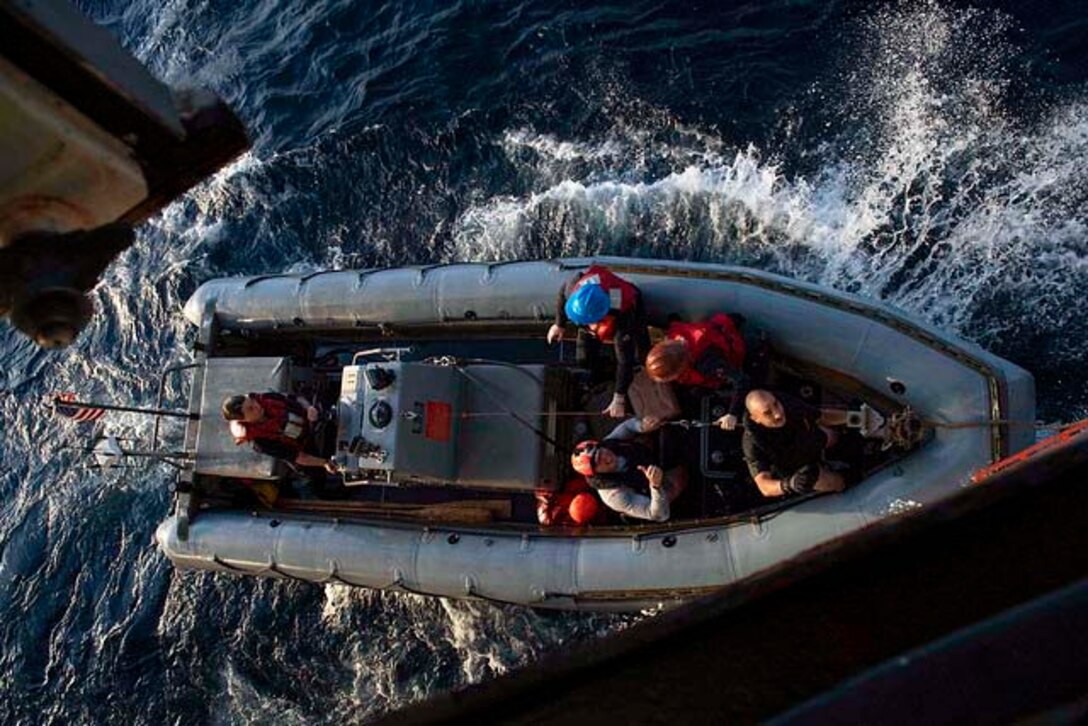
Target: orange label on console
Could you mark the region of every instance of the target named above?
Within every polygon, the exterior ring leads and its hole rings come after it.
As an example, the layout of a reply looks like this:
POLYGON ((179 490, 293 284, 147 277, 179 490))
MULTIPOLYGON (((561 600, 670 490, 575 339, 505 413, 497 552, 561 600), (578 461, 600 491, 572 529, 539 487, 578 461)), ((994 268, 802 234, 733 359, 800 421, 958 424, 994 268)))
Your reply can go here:
POLYGON ((443 442, 449 441, 451 436, 452 420, 452 406, 448 403, 437 401, 427 401, 425 405, 425 413, 424 436, 428 439, 443 442))

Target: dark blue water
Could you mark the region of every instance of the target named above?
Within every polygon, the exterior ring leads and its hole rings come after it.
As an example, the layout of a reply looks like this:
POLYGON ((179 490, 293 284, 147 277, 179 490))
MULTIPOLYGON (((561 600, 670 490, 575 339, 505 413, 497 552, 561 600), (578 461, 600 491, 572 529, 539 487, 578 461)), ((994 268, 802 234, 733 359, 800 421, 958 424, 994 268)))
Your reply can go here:
MULTIPOLYGON (((100 315, 74 348, 58 353, 39 352, 7 328, 0 330, 0 433, 0 722, 348 723, 523 665, 566 644, 624 628, 638 618, 577 615, 542 616, 529 610, 173 572, 151 544, 152 530, 168 506, 168 472, 152 469, 101 477, 83 467, 79 433, 42 415, 36 403, 51 390, 152 404, 160 367, 183 356, 191 334, 178 318, 179 306, 200 282, 214 276, 337 267, 605 253, 751 264, 889 301, 1026 367, 1036 376, 1042 418, 1070 420, 1088 415, 1086 292, 1088 287, 1088 27, 1084 2, 972 4, 961 2, 560 3, 159 0, 84 2, 79 5, 169 83, 207 86, 228 99, 251 128, 254 151, 150 221, 94 294, 100 315)), ((119 415, 110 425, 133 436, 148 436, 148 422, 119 415)))

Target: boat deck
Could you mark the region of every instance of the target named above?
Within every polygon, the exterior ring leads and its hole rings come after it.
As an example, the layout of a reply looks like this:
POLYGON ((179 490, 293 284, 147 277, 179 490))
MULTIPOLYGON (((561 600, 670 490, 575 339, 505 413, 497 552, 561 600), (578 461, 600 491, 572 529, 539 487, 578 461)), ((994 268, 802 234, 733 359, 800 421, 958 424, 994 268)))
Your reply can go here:
MULTIPOLYGON (((274 482, 279 495, 272 509, 320 516, 381 517, 413 520, 475 522, 537 526, 536 501, 533 491, 429 484, 391 485, 379 484, 345 485, 344 479, 318 470, 281 467, 274 482)), ((517 337, 503 340, 435 340, 388 344, 388 348, 411 347, 400 354, 403 360, 424 360, 442 356, 542 366, 561 372, 560 410, 551 413, 551 425, 522 420, 488 404, 489 411, 466 411, 463 416, 486 415, 503 419, 500 426, 550 430, 555 437, 559 483, 574 475, 565 462, 568 450, 581 438, 604 438, 618 422, 601 414, 610 397, 614 367, 607 356, 593 373, 575 365, 573 341, 550 347, 538 338, 517 337)), ((741 430, 727 432, 713 426, 686 426, 670 422, 667 433, 688 469, 688 488, 672 503, 671 522, 715 519, 788 506, 791 498, 767 499, 761 495, 749 475, 741 454, 741 430)), ((293 357, 295 365, 287 388, 301 392, 328 409, 335 410, 340 393, 342 371, 361 347, 324 343, 315 346, 310 354, 293 357)), ((796 363, 772 356, 762 385, 787 391, 817 406, 854 408, 862 401, 885 405, 850 389, 849 382, 822 379, 819 373, 798 371, 796 363)), ((268 506, 267 489, 235 476, 199 477, 205 508, 268 506)), ((847 430, 827 458, 848 464, 847 479, 851 484, 890 462, 892 455, 881 450, 880 441, 864 440, 856 431, 847 430)), ((676 388, 681 422, 710 422, 726 412, 732 392, 676 388)), ((329 457, 337 448, 336 424, 325 425, 317 453, 329 457)), ((609 512, 608 526, 634 526, 642 523, 609 512)), ((261 353, 259 345, 247 354, 261 353)))

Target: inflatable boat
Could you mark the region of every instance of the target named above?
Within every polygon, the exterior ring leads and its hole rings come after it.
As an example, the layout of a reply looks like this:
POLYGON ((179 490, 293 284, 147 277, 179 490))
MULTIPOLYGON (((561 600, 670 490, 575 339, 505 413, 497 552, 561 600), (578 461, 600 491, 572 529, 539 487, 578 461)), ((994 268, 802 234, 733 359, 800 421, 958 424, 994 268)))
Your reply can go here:
POLYGON ((197 290, 184 308, 196 331, 193 362, 164 371, 190 379, 189 418, 171 513, 156 531, 160 548, 177 567, 564 609, 630 611, 677 605, 889 518, 929 505, 969 485, 971 474, 1033 444, 1034 384, 1026 371, 887 305, 760 271, 722 265, 599 257, 490 264, 459 264, 211 280, 197 290), (544 334, 553 320, 558 289, 594 264, 603 265, 640 288, 650 325, 665 329, 671 320, 697 321, 727 312, 769 345, 770 365, 763 385, 820 406, 847 411, 841 456, 854 474, 844 492, 765 498, 753 484, 740 452, 741 433, 708 425, 724 412, 722 391, 645 391, 630 396, 635 415, 676 393, 669 425, 683 429, 688 485, 664 523, 615 518, 585 526, 544 526, 537 521, 537 494, 561 488, 574 475, 568 454, 578 440, 604 436, 614 422, 599 413, 611 392, 606 359, 604 377, 583 369, 569 340, 548 346, 544 334), (219 409, 228 395, 265 391, 302 393, 325 411, 315 453, 338 462, 336 475, 301 470, 235 443, 219 409))

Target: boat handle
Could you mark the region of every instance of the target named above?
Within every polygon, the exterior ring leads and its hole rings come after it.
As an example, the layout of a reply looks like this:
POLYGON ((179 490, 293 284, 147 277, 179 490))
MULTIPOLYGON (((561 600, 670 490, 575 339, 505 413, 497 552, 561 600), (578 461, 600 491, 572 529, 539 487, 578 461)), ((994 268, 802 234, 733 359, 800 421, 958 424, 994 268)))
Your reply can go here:
MULTIPOLYGON (((193 363, 181 364, 167 367, 161 372, 160 377, 156 401, 156 408, 161 409, 163 405, 163 399, 166 379, 171 373, 203 366, 203 362, 191 362, 193 363)), ((160 428, 161 416, 155 416, 155 420, 151 445, 151 450, 156 452, 160 428)))

